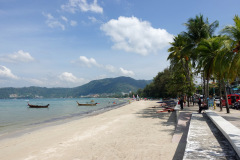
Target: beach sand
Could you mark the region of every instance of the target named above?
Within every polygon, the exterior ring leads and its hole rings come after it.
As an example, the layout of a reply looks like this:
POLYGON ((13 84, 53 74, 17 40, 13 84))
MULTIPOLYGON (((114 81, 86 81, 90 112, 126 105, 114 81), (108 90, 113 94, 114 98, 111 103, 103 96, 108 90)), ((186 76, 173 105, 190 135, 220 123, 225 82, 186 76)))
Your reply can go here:
POLYGON ((167 160, 173 159, 178 143, 171 143, 175 128, 175 117, 174 113, 155 113, 160 108, 151 108, 158 105, 157 101, 137 101, 116 109, 108 111, 104 113, 57 125, 44 127, 15 137, 7 138, 0 141, 0 160, 17 160, 21 159, 28 160, 91 160, 95 159, 104 160, 136 160, 154 160, 158 159, 167 160))

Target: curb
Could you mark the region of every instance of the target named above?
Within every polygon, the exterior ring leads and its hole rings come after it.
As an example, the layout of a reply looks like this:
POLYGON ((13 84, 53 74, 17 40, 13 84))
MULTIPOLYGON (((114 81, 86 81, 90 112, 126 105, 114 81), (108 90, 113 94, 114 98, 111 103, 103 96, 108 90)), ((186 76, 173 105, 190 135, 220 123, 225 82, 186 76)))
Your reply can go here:
POLYGON ((206 114, 223 134, 225 137, 229 142, 231 144, 235 151, 238 155, 240 158, 240 129, 235 126, 213 111, 209 110, 206 110, 206 114))

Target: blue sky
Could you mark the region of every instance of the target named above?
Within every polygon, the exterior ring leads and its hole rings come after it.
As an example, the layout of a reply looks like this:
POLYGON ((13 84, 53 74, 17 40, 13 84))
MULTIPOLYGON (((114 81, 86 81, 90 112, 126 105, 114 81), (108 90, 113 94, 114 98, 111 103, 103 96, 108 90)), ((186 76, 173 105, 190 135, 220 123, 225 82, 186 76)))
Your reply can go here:
POLYGON ((135 0, 30 0, 0 0, 0 67, 0 87, 24 87, 31 86, 54 87, 72 87, 79 86, 95 79, 109 78, 121 76, 128 76, 137 79, 144 79, 149 80, 156 76, 158 72, 169 66, 167 59, 168 54, 167 50, 174 35, 176 35, 185 30, 184 24, 190 18, 202 14, 211 22, 218 20, 220 24, 217 31, 221 30, 224 26, 233 24, 233 18, 235 14, 240 15, 239 11, 240 0, 166 0, 168 1, 154 0, 143 1, 135 0))

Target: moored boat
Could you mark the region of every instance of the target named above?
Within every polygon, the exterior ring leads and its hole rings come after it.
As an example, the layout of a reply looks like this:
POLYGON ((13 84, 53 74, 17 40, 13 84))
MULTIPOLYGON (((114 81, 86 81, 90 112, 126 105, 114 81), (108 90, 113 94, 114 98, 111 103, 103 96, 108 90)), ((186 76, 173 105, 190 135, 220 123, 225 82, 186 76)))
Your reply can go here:
POLYGON ((96 103, 86 103, 82 104, 84 103, 78 103, 80 102, 76 101, 79 107, 80 106, 96 106, 98 104, 96 103))
POLYGON ((31 108, 48 108, 49 104, 45 105, 33 105, 28 103, 28 106, 31 108))

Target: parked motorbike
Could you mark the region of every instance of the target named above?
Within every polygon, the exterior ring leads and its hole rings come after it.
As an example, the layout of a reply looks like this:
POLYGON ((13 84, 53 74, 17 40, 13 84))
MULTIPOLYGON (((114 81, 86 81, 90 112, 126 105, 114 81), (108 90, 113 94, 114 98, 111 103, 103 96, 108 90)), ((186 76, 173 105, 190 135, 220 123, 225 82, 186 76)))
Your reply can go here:
POLYGON ((240 109, 240 105, 239 102, 235 102, 233 106, 233 109, 238 109, 236 110, 240 109))

